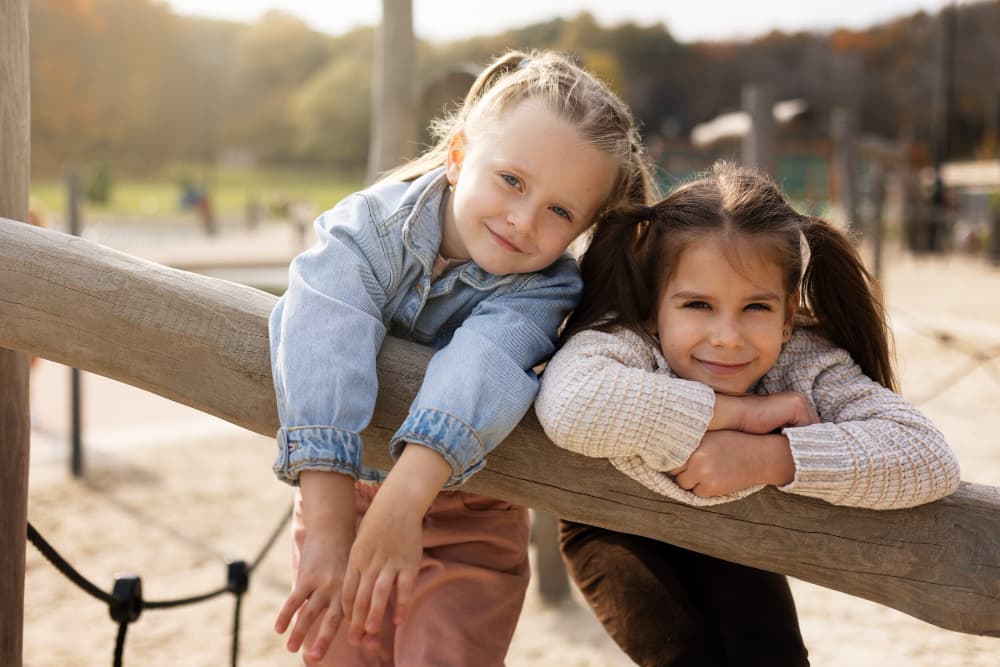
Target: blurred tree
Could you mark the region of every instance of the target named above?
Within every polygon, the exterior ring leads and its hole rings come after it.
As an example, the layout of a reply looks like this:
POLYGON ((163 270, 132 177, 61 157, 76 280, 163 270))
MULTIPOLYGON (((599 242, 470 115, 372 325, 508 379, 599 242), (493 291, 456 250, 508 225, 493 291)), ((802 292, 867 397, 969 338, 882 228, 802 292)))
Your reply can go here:
POLYGON ((230 111, 224 140, 227 144, 249 149, 261 160, 267 162, 288 162, 294 160, 294 129, 289 112, 296 89, 326 65, 330 58, 329 38, 312 30, 297 18, 273 10, 267 13, 256 23, 241 31, 237 39, 230 87, 227 93, 226 106, 230 111))
POLYGON ((307 81, 294 95, 291 106, 291 124, 294 131, 294 149, 298 158, 315 164, 324 164, 341 169, 358 170, 366 161, 371 123, 371 87, 372 71, 371 60, 365 53, 353 53, 334 60, 307 81))

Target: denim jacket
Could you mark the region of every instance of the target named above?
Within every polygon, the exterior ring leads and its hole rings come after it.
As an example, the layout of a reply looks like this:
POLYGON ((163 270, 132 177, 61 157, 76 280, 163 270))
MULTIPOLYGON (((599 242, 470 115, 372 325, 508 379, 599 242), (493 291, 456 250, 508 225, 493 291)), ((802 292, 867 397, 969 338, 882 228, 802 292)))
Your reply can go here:
POLYGON ((432 282, 430 273, 440 245, 448 184, 441 168, 410 182, 384 182, 348 197, 315 221, 318 244, 296 257, 290 267, 289 286, 270 316, 270 347, 280 425, 277 437, 279 452, 273 469, 279 478, 295 485, 302 470, 337 471, 365 481, 381 481, 387 473, 362 466, 362 432, 371 421, 377 391, 376 356, 387 333, 436 349, 407 418, 390 441, 391 454, 397 458, 406 442, 418 443, 439 452, 453 468, 445 488, 456 488, 484 465, 486 454, 506 437, 530 407, 539 383, 532 368, 552 354, 559 325, 578 300, 581 287, 576 261, 567 253, 542 272, 495 276, 471 262, 457 266, 432 282))

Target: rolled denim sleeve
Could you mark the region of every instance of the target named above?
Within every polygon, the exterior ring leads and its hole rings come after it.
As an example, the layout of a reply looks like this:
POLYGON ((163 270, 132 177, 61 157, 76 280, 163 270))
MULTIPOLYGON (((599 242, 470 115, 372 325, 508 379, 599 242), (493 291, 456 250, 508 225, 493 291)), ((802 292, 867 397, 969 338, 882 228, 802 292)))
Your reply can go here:
POLYGON ((385 288, 371 267, 386 266, 385 251, 371 221, 370 202, 363 196, 353 195, 319 217, 314 226, 319 242, 294 260, 290 267, 288 288, 270 315, 270 351, 281 427, 277 435, 279 452, 273 468, 278 478, 295 485, 302 470, 336 471, 356 477, 361 468, 362 444, 360 433, 371 419, 377 391, 376 356, 386 334, 380 311, 385 302, 385 288))
POLYGON ((553 353, 560 324, 579 299, 581 283, 575 261, 566 256, 545 271, 528 278, 520 289, 489 297, 479 303, 456 331, 450 342, 433 356, 418 394, 411 406, 408 417, 391 440, 391 454, 397 458, 408 441, 424 445, 440 453, 453 468, 445 488, 458 487, 485 465, 485 456, 513 430, 530 407, 538 389, 538 380, 533 368, 553 353))

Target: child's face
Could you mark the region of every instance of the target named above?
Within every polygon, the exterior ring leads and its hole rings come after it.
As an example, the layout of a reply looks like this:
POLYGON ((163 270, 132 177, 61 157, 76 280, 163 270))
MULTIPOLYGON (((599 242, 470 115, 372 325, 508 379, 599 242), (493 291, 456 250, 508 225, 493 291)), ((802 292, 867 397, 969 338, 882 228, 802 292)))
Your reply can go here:
POLYGON ((496 275, 539 271, 554 262, 574 238, 587 229, 610 193, 617 171, 616 159, 590 145, 573 126, 536 101, 527 100, 494 120, 482 121, 455 136, 446 161, 447 175, 454 188, 446 209, 441 255, 451 259, 471 259, 486 271, 496 275))
POLYGON ((781 266, 751 244, 740 242, 736 249, 736 267, 731 263, 734 252, 727 254, 718 237, 713 235, 693 242, 681 252, 674 272, 660 298, 656 323, 662 351, 670 367, 682 378, 701 382, 720 392, 737 394, 746 392, 773 367, 788 336, 797 307, 797 298, 790 298, 785 293, 781 266))

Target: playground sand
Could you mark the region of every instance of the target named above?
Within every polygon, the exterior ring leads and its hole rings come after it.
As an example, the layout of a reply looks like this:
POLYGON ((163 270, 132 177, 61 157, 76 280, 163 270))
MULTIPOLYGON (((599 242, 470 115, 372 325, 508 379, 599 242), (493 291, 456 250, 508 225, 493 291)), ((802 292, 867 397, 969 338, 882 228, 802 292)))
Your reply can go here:
MULTIPOLYGON (((274 480, 270 470, 273 442, 147 393, 94 376, 84 375, 85 477, 76 481, 67 473, 68 369, 41 360, 32 379, 33 421, 29 519, 83 574, 107 590, 118 573, 140 573, 146 600, 165 600, 201 593, 224 585, 227 558, 252 561, 290 503, 290 489, 274 480)), ((964 480, 1000 486, 1000 358, 974 368, 968 351, 1000 352, 1000 271, 967 259, 916 259, 905 257, 888 262, 885 286, 897 343, 904 394, 939 424, 960 456, 964 480), (944 345, 935 332, 948 332, 953 340, 944 345)), ((886 607, 793 579, 804 635, 815 666, 890 664, 903 667, 993 667, 1000 655, 1000 640, 971 636, 940 629, 886 607)), ((77 589, 29 546, 27 556, 24 663, 30 667, 110 665, 117 629, 104 605, 77 589)), ((178 609, 145 611, 127 633, 124 665, 216 666, 228 664, 234 601, 228 596, 178 609)), ((613 667, 632 664, 609 640, 576 595, 557 607, 543 605, 533 582, 507 662, 508 666, 613 667)), ((287 528, 256 570, 243 603, 239 663, 242 667, 299 665, 270 627, 288 589, 287 528)))

